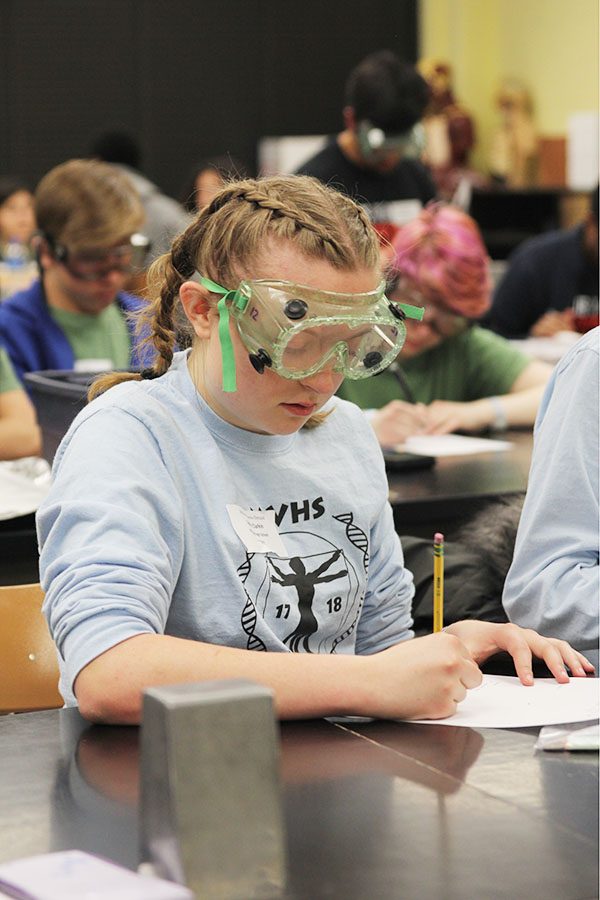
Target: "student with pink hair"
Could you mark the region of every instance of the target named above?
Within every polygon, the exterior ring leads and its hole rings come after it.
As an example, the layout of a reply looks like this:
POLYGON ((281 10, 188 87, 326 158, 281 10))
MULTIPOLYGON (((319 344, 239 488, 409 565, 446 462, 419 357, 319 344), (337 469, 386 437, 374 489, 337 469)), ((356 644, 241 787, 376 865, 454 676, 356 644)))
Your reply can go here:
POLYGON ((407 335, 402 354, 402 364, 395 363, 375 378, 344 382, 337 394, 367 410, 372 425, 382 446, 394 445, 415 434, 442 434, 456 431, 477 432, 533 425, 543 390, 552 369, 542 362, 530 360, 502 338, 478 326, 475 322, 489 309, 491 285, 488 256, 477 226, 472 218, 458 208, 437 203, 430 205, 400 230, 395 240, 390 298, 425 307, 424 320, 406 322, 407 335))

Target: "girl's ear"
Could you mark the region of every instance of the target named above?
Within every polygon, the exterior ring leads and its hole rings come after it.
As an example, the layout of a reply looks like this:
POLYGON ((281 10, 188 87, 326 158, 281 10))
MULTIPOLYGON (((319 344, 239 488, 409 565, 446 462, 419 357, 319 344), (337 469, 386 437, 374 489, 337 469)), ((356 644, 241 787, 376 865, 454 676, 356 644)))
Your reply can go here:
POLYGON ((185 313, 197 336, 204 339, 209 337, 211 328, 210 320, 214 314, 214 307, 210 300, 210 293, 206 288, 192 281, 185 281, 179 289, 179 296, 185 313))

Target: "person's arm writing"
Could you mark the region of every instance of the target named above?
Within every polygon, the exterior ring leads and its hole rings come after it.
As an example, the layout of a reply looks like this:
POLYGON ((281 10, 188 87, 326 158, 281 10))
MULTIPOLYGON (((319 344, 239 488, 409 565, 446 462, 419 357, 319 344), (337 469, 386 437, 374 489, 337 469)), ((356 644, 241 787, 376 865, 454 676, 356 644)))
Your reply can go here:
POLYGON ((274 690, 276 714, 282 719, 309 718, 338 714, 373 716, 379 718, 442 718, 453 714, 469 688, 479 685, 482 676, 478 664, 503 649, 513 656, 517 673, 524 684, 531 684, 531 654, 543 658, 558 681, 567 681, 566 664, 574 676, 585 676, 594 667, 564 641, 543 638, 534 631, 513 626, 473 621, 456 623, 437 634, 411 639, 375 654, 363 656, 262 652, 225 647, 162 635, 141 634, 120 643, 94 659, 76 676, 75 691, 82 714, 91 721, 126 724, 140 722, 143 689, 152 685, 246 677, 274 690))
POLYGON ((427 407, 422 403, 413 404, 399 400, 393 400, 377 411, 369 418, 381 446, 393 446, 402 442, 411 435, 423 433, 427 428, 429 419, 427 407))
POLYGON ((435 401, 427 407, 428 423, 425 433, 440 434, 458 431, 476 432, 494 427, 498 414, 497 404, 501 404, 504 419, 507 427, 533 426, 543 391, 552 371, 550 366, 538 361, 532 361, 516 379, 508 393, 494 399, 484 398, 475 401, 460 403, 445 401, 435 401))
POLYGON ((494 399, 486 398, 465 402, 437 400, 428 405, 407 403, 399 400, 392 401, 373 414, 370 419, 381 446, 390 446, 401 443, 411 436, 419 434, 444 434, 458 431, 477 432, 494 427, 498 414, 497 404, 500 404, 507 427, 533 425, 542 394, 551 372, 551 367, 539 361, 532 361, 516 379, 508 393, 494 399))
POLYGON ((119 644, 97 657, 80 672, 75 682, 75 693, 83 716, 97 722, 132 724, 140 721, 143 689, 152 685, 246 677, 274 690, 276 714, 283 719, 320 717, 333 714, 354 714, 378 717, 437 718, 451 715, 468 690, 481 682, 481 673, 467 650, 455 636, 443 634, 410 640, 370 656, 264 652, 225 647, 163 635, 140 634, 119 644))

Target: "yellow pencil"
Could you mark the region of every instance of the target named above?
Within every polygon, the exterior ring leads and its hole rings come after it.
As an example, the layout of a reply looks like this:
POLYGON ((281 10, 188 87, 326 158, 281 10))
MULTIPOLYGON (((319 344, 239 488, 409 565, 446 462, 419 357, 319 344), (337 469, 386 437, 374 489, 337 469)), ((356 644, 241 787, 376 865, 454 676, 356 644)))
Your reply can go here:
POLYGON ((437 532, 434 536, 433 552, 434 558, 433 597, 433 633, 440 632, 443 628, 444 579, 444 535, 437 532))

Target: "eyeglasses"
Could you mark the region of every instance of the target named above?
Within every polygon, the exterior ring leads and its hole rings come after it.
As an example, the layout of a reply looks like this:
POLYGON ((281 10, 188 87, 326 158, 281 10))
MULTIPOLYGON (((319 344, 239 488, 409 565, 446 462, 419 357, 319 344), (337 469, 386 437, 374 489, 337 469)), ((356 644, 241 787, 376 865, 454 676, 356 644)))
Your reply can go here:
POLYGON ((127 243, 112 247, 107 250, 87 250, 72 252, 64 245, 57 242, 47 234, 43 235, 54 258, 65 267, 71 276, 81 281, 90 282, 102 281, 113 272, 118 272, 122 274, 130 274, 142 268, 150 247, 150 241, 144 234, 134 233, 127 243))

